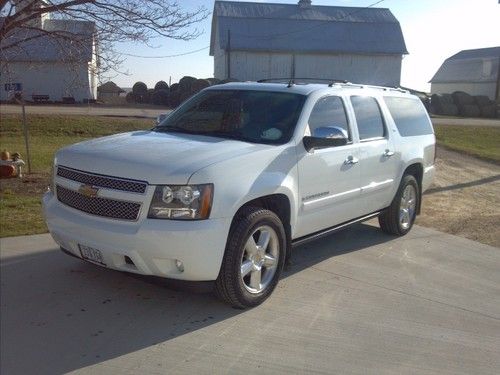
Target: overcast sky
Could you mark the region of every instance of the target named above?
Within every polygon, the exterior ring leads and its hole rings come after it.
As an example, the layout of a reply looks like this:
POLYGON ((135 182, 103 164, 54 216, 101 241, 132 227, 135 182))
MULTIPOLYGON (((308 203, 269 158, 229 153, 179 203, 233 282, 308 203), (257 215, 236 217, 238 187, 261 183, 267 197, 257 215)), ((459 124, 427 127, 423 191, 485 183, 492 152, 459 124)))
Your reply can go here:
MULTIPOLYGON (((431 87, 428 83, 445 58, 465 49, 500 46, 500 5, 497 0, 384 0, 375 7, 389 8, 400 22, 409 54, 403 60, 401 83, 403 86, 429 91, 431 87)), ((190 75, 199 78, 213 77, 213 57, 209 56, 211 15, 196 27, 204 33, 195 40, 184 42, 165 39, 156 39, 154 49, 134 44, 119 45, 119 51, 146 56, 160 56, 178 54, 205 48, 197 53, 174 58, 152 59, 127 57, 123 66, 124 70, 128 71, 128 76, 120 75, 111 79, 121 87, 131 87, 135 81, 142 81, 151 87, 159 80, 177 82, 183 75, 190 75)), ((365 7, 376 2, 376 0, 312 0, 313 5, 331 5, 365 7)), ((202 5, 212 12, 214 1, 192 0, 178 1, 184 9, 192 10, 202 5)), ((287 3, 297 3, 291 0, 272 0, 259 2, 287 3)))

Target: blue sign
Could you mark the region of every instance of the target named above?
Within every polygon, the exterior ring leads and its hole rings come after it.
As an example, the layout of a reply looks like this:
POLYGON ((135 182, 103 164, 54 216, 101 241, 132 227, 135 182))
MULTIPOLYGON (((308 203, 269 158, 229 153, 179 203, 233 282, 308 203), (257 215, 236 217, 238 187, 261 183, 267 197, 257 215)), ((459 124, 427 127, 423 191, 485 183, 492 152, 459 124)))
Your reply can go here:
POLYGON ((4 86, 4 90, 7 91, 22 91, 22 84, 20 83, 5 83, 4 86))

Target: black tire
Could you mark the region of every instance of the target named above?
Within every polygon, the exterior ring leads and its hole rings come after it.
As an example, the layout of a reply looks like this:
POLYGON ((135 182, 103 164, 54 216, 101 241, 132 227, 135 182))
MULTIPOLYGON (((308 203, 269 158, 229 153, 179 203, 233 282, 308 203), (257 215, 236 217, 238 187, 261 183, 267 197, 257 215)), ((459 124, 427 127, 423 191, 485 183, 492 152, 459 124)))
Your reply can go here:
POLYGON ((406 235, 411 229, 414 223, 421 198, 418 183, 413 175, 404 175, 397 192, 390 206, 378 216, 380 226, 383 231, 389 234, 400 236, 406 235), (400 207, 403 194, 408 185, 413 186, 415 193, 415 208, 410 216, 409 226, 405 227, 400 220, 400 207))
POLYGON ((286 250, 286 235, 284 227, 281 221, 276 214, 268 210, 256 207, 248 207, 240 210, 237 214, 230 231, 220 272, 215 284, 215 292, 219 298, 236 308, 242 309, 259 305, 268 298, 278 283, 283 267, 286 250), (263 226, 267 226, 274 230, 276 237, 275 242, 279 249, 277 256, 277 265, 267 286, 259 292, 252 293, 245 287, 245 283, 241 276, 242 259, 245 253, 245 245, 250 237, 258 228, 263 226))

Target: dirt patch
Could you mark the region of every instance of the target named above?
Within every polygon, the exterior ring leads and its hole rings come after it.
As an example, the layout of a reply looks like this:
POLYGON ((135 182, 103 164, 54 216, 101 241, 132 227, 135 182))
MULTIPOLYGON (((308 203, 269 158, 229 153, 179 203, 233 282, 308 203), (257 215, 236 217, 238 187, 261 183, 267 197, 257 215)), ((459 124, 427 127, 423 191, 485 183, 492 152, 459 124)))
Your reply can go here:
POLYGON ((417 224, 467 238, 500 248, 500 166, 495 164, 439 147, 437 151, 436 167, 437 171, 434 184, 424 195, 421 215, 417 219, 417 224))

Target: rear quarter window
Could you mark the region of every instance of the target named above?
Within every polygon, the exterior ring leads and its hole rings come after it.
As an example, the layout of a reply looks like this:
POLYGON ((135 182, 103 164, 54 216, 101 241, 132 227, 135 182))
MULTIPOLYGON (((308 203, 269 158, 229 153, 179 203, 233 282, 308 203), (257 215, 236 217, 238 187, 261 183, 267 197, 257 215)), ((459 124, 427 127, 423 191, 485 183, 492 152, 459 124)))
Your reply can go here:
POLYGON ((432 126, 427 115, 425 108, 420 100, 408 98, 396 97, 384 97, 384 100, 395 123, 401 136, 406 137, 433 134, 432 126))

